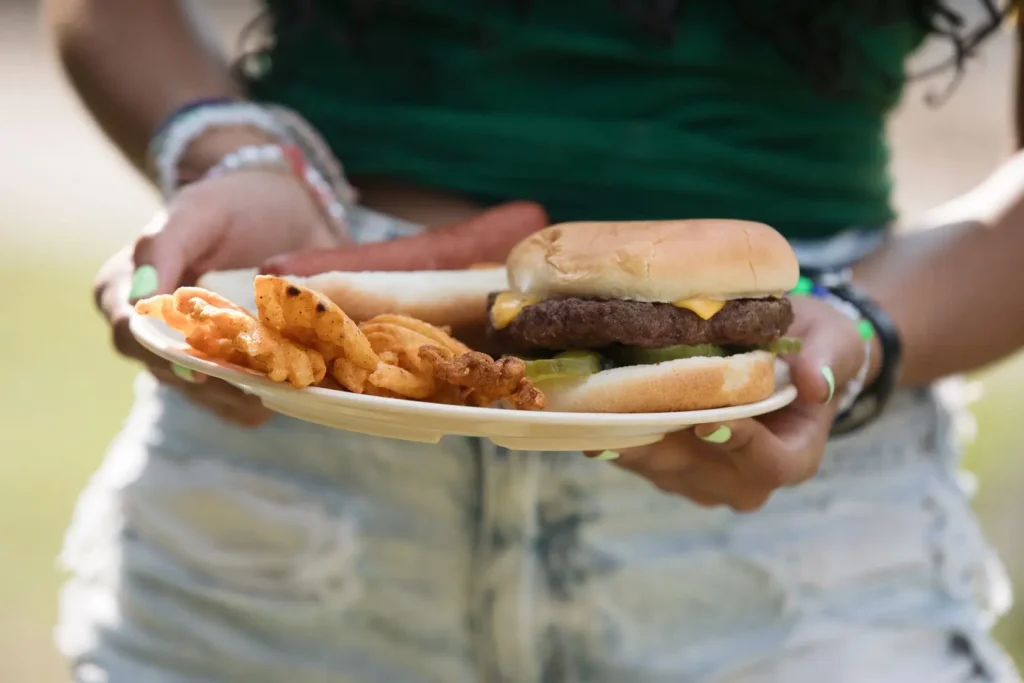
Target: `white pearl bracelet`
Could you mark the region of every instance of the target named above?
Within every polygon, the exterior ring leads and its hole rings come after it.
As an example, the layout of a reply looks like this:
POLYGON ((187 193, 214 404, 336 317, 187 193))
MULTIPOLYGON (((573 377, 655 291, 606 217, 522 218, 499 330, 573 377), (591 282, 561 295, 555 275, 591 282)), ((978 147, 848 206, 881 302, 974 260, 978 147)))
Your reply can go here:
POLYGON ((257 104, 238 102, 211 104, 188 110, 170 122, 164 133, 151 141, 149 153, 154 164, 159 188, 164 198, 169 199, 175 194, 179 186, 179 167, 182 157, 193 142, 206 132, 215 128, 241 126, 250 126, 265 132, 282 141, 288 141, 288 129, 270 112, 257 104))
POLYGON ((345 237, 347 233, 345 223, 347 214, 344 206, 336 197, 330 186, 318 170, 307 162, 302 152, 298 147, 290 145, 267 144, 246 146, 226 155, 205 174, 204 178, 214 178, 233 172, 262 167, 271 167, 284 168, 295 174, 305 185, 318 205, 326 215, 329 223, 338 237, 345 237))

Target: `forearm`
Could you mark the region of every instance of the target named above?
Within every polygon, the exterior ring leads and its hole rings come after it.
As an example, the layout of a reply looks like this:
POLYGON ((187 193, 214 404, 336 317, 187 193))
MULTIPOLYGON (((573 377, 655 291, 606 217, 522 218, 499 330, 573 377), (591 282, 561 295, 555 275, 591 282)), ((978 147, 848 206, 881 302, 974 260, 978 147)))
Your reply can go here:
POLYGON ((1018 154, 971 193, 934 211, 926 223, 944 226, 898 237, 855 270, 858 283, 891 315, 903 339, 903 367, 900 380, 902 385, 919 386, 948 375, 974 370, 1008 355, 1024 345, 1024 155, 1018 154))
POLYGON ((47 0, 46 22, 54 39, 60 61, 71 83, 105 133, 138 168, 145 169, 146 149, 150 137, 163 118, 183 103, 197 98, 219 96, 237 96, 239 91, 222 56, 204 40, 181 0, 47 0))

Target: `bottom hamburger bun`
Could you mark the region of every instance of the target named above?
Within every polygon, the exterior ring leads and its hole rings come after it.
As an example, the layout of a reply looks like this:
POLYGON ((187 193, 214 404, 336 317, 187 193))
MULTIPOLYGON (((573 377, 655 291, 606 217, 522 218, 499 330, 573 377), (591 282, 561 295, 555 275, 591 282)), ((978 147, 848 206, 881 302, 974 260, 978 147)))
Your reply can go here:
MULTIPOLYGON (((437 326, 464 327, 482 326, 488 318, 488 294, 508 289, 507 274, 503 266, 449 271, 376 271, 330 272, 307 277, 283 276, 287 279, 324 294, 356 321, 361 322, 380 314, 398 313, 414 317, 437 326)), ((198 285, 226 297, 251 311, 255 311, 252 283, 257 273, 255 269, 208 273, 200 278, 198 285)))
POLYGON ((625 413, 690 411, 742 405, 761 401, 771 396, 775 389, 775 355, 764 350, 729 356, 688 358, 651 365, 631 366, 602 371, 580 380, 558 380, 537 384, 546 396, 546 410, 570 412, 625 413))

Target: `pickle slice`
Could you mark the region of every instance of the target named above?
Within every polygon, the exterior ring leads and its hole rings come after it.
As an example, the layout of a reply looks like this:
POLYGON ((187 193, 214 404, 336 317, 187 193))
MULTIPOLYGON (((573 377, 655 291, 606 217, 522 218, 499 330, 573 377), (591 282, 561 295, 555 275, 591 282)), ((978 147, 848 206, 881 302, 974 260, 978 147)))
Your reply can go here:
POLYGON ((565 358, 569 359, 576 358, 596 358, 599 362, 603 359, 600 354, 594 351, 576 350, 568 351, 561 352, 555 355, 554 358, 559 359, 565 358))
POLYGON ((600 354, 578 351, 562 353, 553 358, 526 361, 526 377, 534 382, 541 382, 560 379, 567 379, 584 377, 601 371, 602 361, 600 354))
POLYGON ((789 355, 798 354, 802 348, 802 340, 790 337, 782 337, 780 339, 764 344, 758 346, 759 349, 779 355, 789 355))
POLYGON ((709 344, 701 344, 697 345, 679 345, 657 348, 624 347, 620 353, 620 363, 624 365, 641 365, 654 364, 687 358, 715 356, 719 357, 727 355, 727 351, 720 346, 709 344))

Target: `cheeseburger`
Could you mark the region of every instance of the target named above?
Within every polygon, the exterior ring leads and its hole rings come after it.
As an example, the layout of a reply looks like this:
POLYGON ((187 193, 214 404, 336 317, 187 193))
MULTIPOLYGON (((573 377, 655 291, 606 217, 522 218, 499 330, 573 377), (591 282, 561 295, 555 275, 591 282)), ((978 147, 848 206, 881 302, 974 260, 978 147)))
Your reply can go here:
POLYGON ((775 391, 774 356, 799 350, 799 341, 783 337, 794 318, 786 293, 797 284, 800 269, 792 248, 780 234, 764 224, 730 220, 689 220, 679 221, 557 224, 531 235, 512 249, 507 261, 509 290, 490 294, 488 334, 499 349, 529 359, 529 374, 547 395, 550 410, 601 412, 657 412, 695 410, 746 404, 767 398, 775 391))

